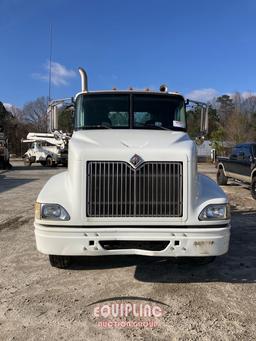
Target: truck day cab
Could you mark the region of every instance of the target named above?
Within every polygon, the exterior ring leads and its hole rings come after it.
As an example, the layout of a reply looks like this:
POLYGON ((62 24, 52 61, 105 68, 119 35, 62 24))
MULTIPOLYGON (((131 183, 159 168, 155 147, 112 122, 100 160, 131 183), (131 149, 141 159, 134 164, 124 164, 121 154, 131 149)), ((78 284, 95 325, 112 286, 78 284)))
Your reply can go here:
POLYGON ((75 96, 75 130, 69 143, 68 170, 52 177, 46 184, 38 196, 35 208, 35 234, 37 247, 40 252, 49 255, 51 265, 62 268, 68 267, 73 256, 136 255, 175 257, 205 257, 222 255, 228 251, 230 235, 230 218, 227 198, 223 191, 213 180, 197 172, 197 157, 195 144, 187 134, 185 99, 180 94, 167 92, 166 87, 162 86, 159 91, 132 91, 87 91, 87 75, 81 67, 82 91, 75 96))

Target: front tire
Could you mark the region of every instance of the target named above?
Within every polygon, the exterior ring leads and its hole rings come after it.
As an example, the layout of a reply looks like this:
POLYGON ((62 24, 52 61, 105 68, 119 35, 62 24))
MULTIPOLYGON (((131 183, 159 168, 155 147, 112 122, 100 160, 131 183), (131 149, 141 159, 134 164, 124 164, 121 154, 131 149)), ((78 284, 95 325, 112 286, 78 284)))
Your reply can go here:
POLYGON ((27 166, 31 166, 32 162, 31 164, 30 160, 28 156, 24 158, 24 165, 27 166))
POLYGON ((251 187, 251 194, 254 200, 255 199, 256 201, 256 178, 255 176, 252 180, 251 187))
POLYGON ((51 156, 48 156, 46 159, 46 166, 48 167, 52 167, 53 165, 53 160, 51 156))
POLYGON ((66 269, 70 266, 71 262, 71 257, 69 256, 50 255, 49 255, 49 260, 52 267, 54 267, 62 269, 66 269))
POLYGON ((218 185, 227 185, 228 179, 228 177, 226 177, 222 168, 220 168, 219 170, 218 168, 217 177, 217 181, 218 185))

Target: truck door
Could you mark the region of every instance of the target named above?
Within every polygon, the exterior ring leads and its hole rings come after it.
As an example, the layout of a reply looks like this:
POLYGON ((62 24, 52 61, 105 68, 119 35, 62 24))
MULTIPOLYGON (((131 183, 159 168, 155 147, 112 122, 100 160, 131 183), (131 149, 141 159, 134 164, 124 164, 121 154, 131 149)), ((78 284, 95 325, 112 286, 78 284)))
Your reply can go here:
POLYGON ((237 146, 233 148, 229 158, 229 160, 225 165, 225 169, 226 171, 231 173, 238 174, 240 169, 239 160, 238 161, 238 156, 241 150, 240 146, 237 146))
POLYGON ((241 172, 240 174, 243 176, 250 177, 251 173, 251 166, 253 161, 253 157, 252 152, 251 145, 247 144, 249 145, 243 145, 240 152, 239 157, 238 155, 241 172))
POLYGON ((30 155, 28 156, 35 156, 35 153, 36 145, 34 141, 31 145, 30 150, 30 155))

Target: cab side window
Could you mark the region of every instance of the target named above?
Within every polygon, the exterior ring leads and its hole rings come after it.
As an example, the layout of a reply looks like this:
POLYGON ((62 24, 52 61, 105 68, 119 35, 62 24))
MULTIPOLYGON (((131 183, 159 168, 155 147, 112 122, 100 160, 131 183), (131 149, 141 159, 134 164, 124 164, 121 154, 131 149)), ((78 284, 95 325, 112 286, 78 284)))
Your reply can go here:
POLYGON ((251 149, 250 145, 246 145, 242 147, 242 154, 244 159, 246 160, 250 159, 250 158, 252 155, 251 149))
POLYGON ((235 160, 237 159, 240 152, 240 150, 241 148, 236 146, 236 148, 235 146, 232 150, 231 156, 230 154, 230 159, 235 160))

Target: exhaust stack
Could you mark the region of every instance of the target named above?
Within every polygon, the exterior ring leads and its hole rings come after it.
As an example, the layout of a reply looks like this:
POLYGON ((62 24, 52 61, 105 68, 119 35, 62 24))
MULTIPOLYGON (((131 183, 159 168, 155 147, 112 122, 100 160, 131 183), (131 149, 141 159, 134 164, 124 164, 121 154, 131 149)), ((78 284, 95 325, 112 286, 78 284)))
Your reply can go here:
POLYGON ((81 91, 83 92, 87 92, 88 90, 88 78, 85 70, 82 67, 78 67, 80 68, 78 69, 81 77, 81 91))

